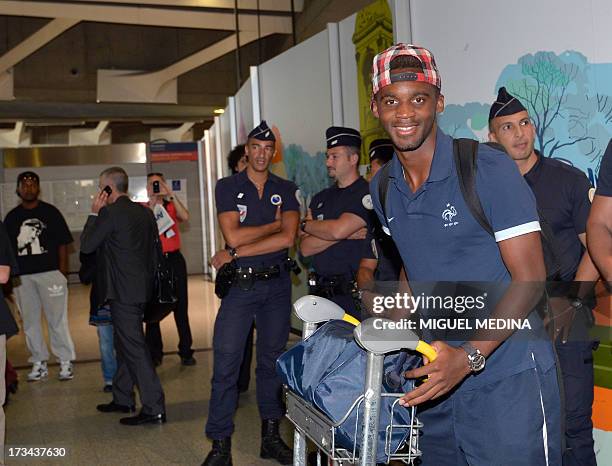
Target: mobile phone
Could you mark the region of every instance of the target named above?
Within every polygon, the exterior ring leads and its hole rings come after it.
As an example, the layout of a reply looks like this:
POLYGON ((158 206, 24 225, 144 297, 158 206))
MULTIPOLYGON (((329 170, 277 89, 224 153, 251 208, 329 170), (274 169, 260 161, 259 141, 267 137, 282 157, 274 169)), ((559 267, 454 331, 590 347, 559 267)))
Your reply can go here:
POLYGON ((153 189, 153 193, 160 193, 160 183, 157 179, 156 181, 153 181, 152 185, 153 189))
POLYGON ((103 188, 103 191, 107 193, 107 194, 109 197, 112 193, 112 188, 108 185, 103 188))

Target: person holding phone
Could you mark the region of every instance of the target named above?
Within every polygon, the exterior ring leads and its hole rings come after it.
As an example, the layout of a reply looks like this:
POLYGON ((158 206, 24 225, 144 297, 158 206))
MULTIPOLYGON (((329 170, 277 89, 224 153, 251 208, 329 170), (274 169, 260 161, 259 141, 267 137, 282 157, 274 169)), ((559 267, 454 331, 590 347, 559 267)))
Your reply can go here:
MULTIPOLYGON (((187 209, 175 195, 170 187, 166 182, 162 173, 157 172, 148 174, 147 181, 148 206, 153 210, 158 221, 158 226, 163 253, 166 255, 176 277, 178 301, 173 313, 179 338, 178 351, 182 366, 191 366, 196 364, 192 348, 192 337, 188 315, 188 294, 186 262, 180 250, 181 244, 179 223, 188 221, 189 213, 187 209)), ((146 324, 146 341, 154 363, 157 366, 161 364, 163 356, 163 344, 159 322, 146 324)))
POLYGON ((110 167, 101 173, 99 179, 100 192, 94 199, 91 210, 80 238, 80 252, 84 254, 96 253, 97 266, 96 273, 99 281, 97 302, 109 302, 113 325, 117 362, 117 369, 113 379, 112 402, 96 406, 97 410, 104 413, 131 413, 135 411, 135 399, 134 386, 138 389, 142 408, 139 414, 119 419, 121 424, 130 426, 166 423, 164 393, 158 376, 155 371, 146 343, 142 325, 143 314, 146 306, 153 296, 155 272, 159 255, 156 224, 152 212, 146 207, 131 201, 128 195, 128 176, 121 167, 110 167), (109 196, 106 186, 112 189, 109 196))

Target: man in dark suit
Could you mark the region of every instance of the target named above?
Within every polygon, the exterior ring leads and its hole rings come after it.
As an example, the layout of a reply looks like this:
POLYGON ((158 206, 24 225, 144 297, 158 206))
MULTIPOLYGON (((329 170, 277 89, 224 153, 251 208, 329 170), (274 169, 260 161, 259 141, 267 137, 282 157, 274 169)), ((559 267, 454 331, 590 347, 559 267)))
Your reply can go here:
POLYGON ((102 172, 99 179, 100 191, 92 205, 92 210, 81 236, 81 252, 90 253, 97 251, 100 262, 98 272, 103 278, 99 299, 100 303, 109 300, 114 327, 117 356, 117 371, 113 381, 113 402, 98 405, 97 409, 102 412, 131 412, 135 411, 134 384, 138 387, 142 408, 138 415, 120 419, 121 424, 136 425, 151 423, 162 423, 166 421, 163 391, 146 345, 142 322, 145 305, 151 298, 156 264, 156 252, 158 231, 152 212, 142 205, 132 202, 128 196, 128 176, 121 167, 111 167, 102 172))

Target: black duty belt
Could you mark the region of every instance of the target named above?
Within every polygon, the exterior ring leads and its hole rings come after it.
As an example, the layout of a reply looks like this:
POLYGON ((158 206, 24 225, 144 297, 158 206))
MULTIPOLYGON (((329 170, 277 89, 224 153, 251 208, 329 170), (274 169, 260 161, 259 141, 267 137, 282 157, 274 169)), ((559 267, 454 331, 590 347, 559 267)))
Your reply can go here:
POLYGON ((323 276, 312 272, 309 276, 309 292, 315 295, 330 298, 339 295, 351 295, 355 287, 355 283, 354 280, 345 275, 339 275, 323 276))
POLYGON ((255 280, 268 280, 273 278, 277 278, 280 274, 280 268, 277 264, 273 266, 265 267, 238 267, 235 272, 236 280, 253 278, 255 280))
POLYGON ((288 258, 282 264, 265 267, 237 267, 235 260, 225 264, 218 271, 215 283, 215 294, 222 299, 229 293, 231 287, 236 286, 244 291, 248 291, 253 288, 255 281, 263 281, 278 278, 281 274, 281 270, 298 274, 300 273, 300 269, 295 260, 288 258))
POLYGON ((232 284, 244 291, 248 291, 253 288, 255 281, 260 281, 273 279, 280 276, 280 268, 277 264, 273 266, 265 267, 239 267, 235 269, 235 273, 232 284))

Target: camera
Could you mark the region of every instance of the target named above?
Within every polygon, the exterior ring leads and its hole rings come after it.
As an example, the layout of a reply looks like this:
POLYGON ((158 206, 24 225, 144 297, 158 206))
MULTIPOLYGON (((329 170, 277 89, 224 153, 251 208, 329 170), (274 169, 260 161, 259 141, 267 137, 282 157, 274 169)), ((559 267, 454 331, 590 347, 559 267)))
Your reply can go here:
POLYGON ((152 184, 153 192, 153 193, 157 194, 160 193, 160 183, 157 179, 155 182, 154 180, 152 184))

